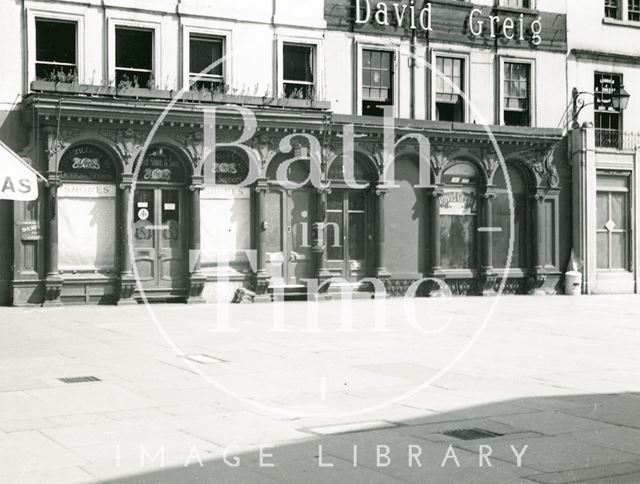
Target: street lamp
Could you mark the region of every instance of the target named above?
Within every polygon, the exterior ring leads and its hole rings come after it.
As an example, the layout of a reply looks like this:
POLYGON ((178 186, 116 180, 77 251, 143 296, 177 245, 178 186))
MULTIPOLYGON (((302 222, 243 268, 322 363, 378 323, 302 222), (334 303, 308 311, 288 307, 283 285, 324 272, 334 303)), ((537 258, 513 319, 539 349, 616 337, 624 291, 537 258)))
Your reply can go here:
MULTIPOLYGON (((584 107, 595 104, 598 95, 602 96, 602 93, 596 93, 580 91, 576 88, 573 88, 572 95, 572 126, 574 129, 579 128, 578 116, 584 107), (588 95, 594 98, 593 102, 587 103, 583 97, 588 95)), ((617 111, 624 111, 628 106, 630 95, 622 85, 616 91, 608 96, 611 101, 611 107, 617 111)))

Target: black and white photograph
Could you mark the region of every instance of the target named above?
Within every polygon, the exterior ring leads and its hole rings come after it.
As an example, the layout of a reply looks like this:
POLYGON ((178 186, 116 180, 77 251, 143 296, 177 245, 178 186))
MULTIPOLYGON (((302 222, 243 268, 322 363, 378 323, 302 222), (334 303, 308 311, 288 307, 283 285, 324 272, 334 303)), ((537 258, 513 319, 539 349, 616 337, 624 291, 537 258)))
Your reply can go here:
POLYGON ((0 0, 0 484, 640 484, 640 0, 0 0))

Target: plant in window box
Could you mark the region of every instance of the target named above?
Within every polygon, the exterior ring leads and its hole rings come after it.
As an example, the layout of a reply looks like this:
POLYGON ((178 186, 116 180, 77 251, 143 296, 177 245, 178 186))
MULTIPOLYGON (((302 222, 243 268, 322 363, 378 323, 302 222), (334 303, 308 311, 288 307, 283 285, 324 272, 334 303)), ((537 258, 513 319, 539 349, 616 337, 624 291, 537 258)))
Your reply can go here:
POLYGON ((45 78, 38 78, 32 82, 32 90, 46 91, 71 92, 76 89, 78 85, 77 80, 77 76, 75 70, 68 73, 61 69, 61 70, 51 70, 45 78))

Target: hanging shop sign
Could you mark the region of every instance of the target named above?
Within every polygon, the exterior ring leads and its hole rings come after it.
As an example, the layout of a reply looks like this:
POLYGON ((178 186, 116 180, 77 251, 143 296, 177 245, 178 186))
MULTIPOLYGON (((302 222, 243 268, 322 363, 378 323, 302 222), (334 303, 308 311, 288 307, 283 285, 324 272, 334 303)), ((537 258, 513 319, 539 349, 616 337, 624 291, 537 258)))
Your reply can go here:
POLYGON ((456 189, 454 190, 444 190, 444 194, 440 196, 440 214, 457 216, 474 215, 477 213, 477 198, 476 191, 472 189, 456 189))
POLYGON ((59 165, 59 169, 63 181, 75 181, 104 183, 108 182, 115 183, 116 173, 115 166, 112 160, 106 152, 95 146, 91 145, 80 145, 70 149, 64 153, 59 165))
POLYGON ((0 141, 0 200, 33 201, 38 198, 38 191, 37 174, 23 159, 0 141))

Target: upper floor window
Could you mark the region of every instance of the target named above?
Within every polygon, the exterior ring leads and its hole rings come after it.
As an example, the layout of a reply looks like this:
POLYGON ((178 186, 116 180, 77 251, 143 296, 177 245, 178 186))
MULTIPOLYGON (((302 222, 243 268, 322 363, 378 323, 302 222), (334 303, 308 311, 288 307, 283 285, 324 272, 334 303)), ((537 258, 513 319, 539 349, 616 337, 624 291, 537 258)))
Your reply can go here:
POLYGON ((437 74, 436 77, 436 119, 440 121, 459 122, 464 122, 465 114, 465 105, 463 96, 459 93, 464 91, 464 59, 460 58, 444 57, 437 56, 436 61, 437 74))
POLYGON ((362 114, 372 116, 384 116, 384 106, 393 106, 394 94, 393 90, 394 80, 394 73, 393 69, 394 57, 394 53, 389 51, 366 49, 362 52, 363 65, 362 68, 362 114))
POLYGON ((191 34, 189 42, 189 79, 192 86, 198 89, 202 88, 214 91, 222 90, 225 82, 224 77, 224 62, 222 62, 224 54, 224 40, 219 37, 214 37, 195 34, 191 34))
POLYGON ((594 120, 595 124, 596 146, 601 147, 614 148, 618 148, 621 142, 620 135, 622 128, 622 112, 614 106, 611 96, 621 89, 623 82, 622 75, 606 73, 596 73, 594 77, 594 86, 595 100, 594 107, 595 113, 594 120))
POLYGON ((35 74, 37 79, 64 81, 77 75, 77 26, 75 22, 41 19, 36 19, 36 63, 35 74))
POLYGON ((125 83, 129 83, 133 87, 154 87, 153 56, 153 30, 127 27, 117 27, 115 32, 116 50, 116 84, 125 83))
POLYGON ((618 4, 620 0, 605 0, 605 18, 611 18, 616 19, 620 18, 620 10, 618 4))
POLYGON ((510 126, 529 126, 531 123, 531 65, 526 63, 504 62, 504 124, 510 126))
POLYGON ((628 19, 631 21, 640 21, 640 0, 628 0, 628 19))
POLYGON ((501 3, 502 6, 512 7, 527 8, 533 8, 532 5, 532 1, 534 0, 502 0, 501 3))
POLYGON ((314 50, 314 46, 310 45, 296 44, 289 44, 285 43, 283 46, 283 90, 286 97, 301 99, 312 99, 315 97, 314 50))
POLYGON ((627 20, 636 22, 640 22, 640 0, 604 0, 605 13, 605 18, 623 20, 627 20))

